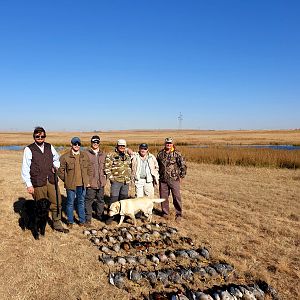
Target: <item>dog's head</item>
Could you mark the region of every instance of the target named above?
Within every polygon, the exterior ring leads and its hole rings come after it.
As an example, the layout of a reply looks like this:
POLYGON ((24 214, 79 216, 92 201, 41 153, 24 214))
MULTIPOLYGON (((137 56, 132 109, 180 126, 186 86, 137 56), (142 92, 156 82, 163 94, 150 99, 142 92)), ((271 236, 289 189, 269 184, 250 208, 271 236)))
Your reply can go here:
POLYGON ((36 202, 37 210, 37 214, 42 216, 43 215, 48 215, 48 214, 50 207, 50 201, 47 199, 41 199, 36 202))
POLYGON ((109 212, 109 216, 111 217, 120 213, 120 202, 118 201, 119 202, 115 202, 110 205, 109 212))

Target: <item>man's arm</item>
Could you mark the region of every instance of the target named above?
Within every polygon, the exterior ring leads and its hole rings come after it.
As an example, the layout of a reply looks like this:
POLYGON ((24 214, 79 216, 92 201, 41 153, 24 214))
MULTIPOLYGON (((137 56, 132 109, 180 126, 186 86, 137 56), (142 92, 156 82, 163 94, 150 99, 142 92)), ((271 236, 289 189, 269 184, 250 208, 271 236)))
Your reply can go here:
POLYGON ((65 155, 64 155, 62 156, 61 156, 60 160, 60 164, 57 174, 60 179, 64 182, 65 180, 65 176, 66 162, 65 155))
POLYGON ((33 194, 34 193, 34 189, 32 185, 30 174, 30 169, 32 157, 32 153, 30 149, 27 147, 25 147, 23 157, 22 167, 21 171, 21 175, 23 180, 26 185, 27 191, 29 194, 33 194))
POLYGON ((60 166, 60 157, 59 155, 53 146, 51 144, 51 151, 53 155, 53 165, 57 170, 60 166))
POLYGON ((32 157, 32 153, 30 149, 27 147, 25 147, 23 157, 22 167, 21 171, 21 175, 23 180, 26 185, 26 187, 32 187, 32 185, 30 177, 30 169, 32 157))
POLYGON ((179 152, 178 159, 178 164, 180 171, 180 178, 183 179, 186 175, 187 170, 187 166, 185 160, 185 159, 179 152))
POLYGON ((104 173, 106 174, 107 178, 112 179, 111 176, 112 176, 111 171, 112 165, 112 161, 110 155, 107 155, 105 159, 105 166, 104 173))

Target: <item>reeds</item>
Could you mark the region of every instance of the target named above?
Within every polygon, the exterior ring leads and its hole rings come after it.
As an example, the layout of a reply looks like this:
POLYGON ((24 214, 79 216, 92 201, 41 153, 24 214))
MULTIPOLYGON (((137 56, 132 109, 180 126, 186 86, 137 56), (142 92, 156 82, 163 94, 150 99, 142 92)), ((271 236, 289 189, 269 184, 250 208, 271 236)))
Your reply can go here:
MULTIPOLYGON (((183 154, 187 161, 199 163, 205 163, 221 165, 236 165, 243 166, 266 167, 283 168, 296 169, 300 168, 300 150, 280 150, 255 148, 211 146, 206 148, 197 148, 189 146, 181 146, 176 148, 183 154)), ((158 147, 151 147, 151 151, 156 154, 159 149, 158 147)))

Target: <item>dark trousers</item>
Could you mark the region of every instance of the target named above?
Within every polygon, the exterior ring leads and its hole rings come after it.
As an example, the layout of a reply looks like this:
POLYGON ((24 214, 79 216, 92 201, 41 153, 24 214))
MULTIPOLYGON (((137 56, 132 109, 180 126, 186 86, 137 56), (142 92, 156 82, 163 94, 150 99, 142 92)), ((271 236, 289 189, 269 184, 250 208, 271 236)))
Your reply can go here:
POLYGON ((173 203, 174 206, 176 211, 176 216, 182 216, 182 206, 180 190, 180 182, 179 180, 175 181, 176 180, 169 182, 159 182, 159 186, 160 198, 162 198, 167 199, 161 204, 162 212, 162 213, 168 215, 169 213, 169 199, 170 192, 172 193, 173 203))
POLYGON ((90 222, 92 217, 92 210, 93 212, 92 206, 95 200, 96 208, 96 215, 98 219, 101 219, 103 214, 104 208, 104 186, 99 189, 87 188, 85 200, 86 220, 86 221, 90 222))
POLYGON ((110 201, 109 205, 111 205, 113 203, 123 199, 127 199, 128 197, 129 188, 129 184, 117 182, 111 182, 110 195, 110 201))

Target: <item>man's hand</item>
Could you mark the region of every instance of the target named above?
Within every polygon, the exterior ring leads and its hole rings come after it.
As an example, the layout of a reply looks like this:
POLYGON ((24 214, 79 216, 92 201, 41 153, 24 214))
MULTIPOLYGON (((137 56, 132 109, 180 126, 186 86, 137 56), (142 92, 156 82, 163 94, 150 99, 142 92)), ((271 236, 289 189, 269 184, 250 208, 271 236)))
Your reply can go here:
POLYGON ((132 156, 134 152, 133 151, 131 148, 126 148, 126 153, 127 151, 128 155, 132 156))
POLYGON ((27 192, 32 195, 34 194, 34 189, 32 185, 31 187, 27 187, 27 192))

